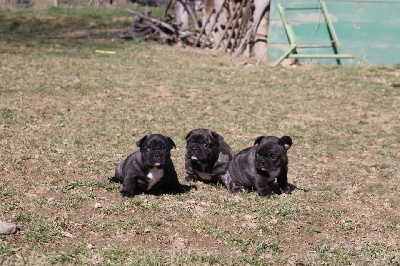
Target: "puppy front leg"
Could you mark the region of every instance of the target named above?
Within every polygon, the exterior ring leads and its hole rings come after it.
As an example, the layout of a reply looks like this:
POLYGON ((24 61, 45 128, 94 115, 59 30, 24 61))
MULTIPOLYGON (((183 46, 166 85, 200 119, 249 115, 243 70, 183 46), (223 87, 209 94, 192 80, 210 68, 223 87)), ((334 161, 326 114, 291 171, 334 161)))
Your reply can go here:
POLYGON ((228 171, 227 172, 223 174, 220 176, 220 180, 225 186, 229 192, 232 192, 232 186, 233 186, 231 177, 228 171))
POLYGON ((198 181, 198 179, 193 169, 193 166, 191 161, 187 158, 185 158, 185 166, 186 172, 185 181, 190 182, 194 182, 198 181))
POLYGON ((269 188, 268 187, 268 186, 264 188, 256 188, 258 195, 264 197, 271 197, 272 194, 269 188))
POLYGON ((291 189, 289 185, 288 184, 287 177, 287 173, 285 170, 285 172, 277 177, 277 182, 280 189, 283 193, 287 194, 291 194, 291 189))
POLYGON ((259 196, 268 197, 270 197, 272 194, 270 189, 267 183, 267 180, 257 180, 255 184, 255 188, 259 196))
POLYGON ((123 186, 121 191, 120 192, 122 196, 128 197, 132 197, 134 196, 135 182, 135 177, 133 176, 128 176, 124 179, 123 184, 123 186))
POLYGON ((166 186, 170 192, 171 191, 173 193, 180 193, 185 192, 182 186, 179 182, 177 174, 173 166, 167 169, 168 175, 166 178, 167 178, 166 186))

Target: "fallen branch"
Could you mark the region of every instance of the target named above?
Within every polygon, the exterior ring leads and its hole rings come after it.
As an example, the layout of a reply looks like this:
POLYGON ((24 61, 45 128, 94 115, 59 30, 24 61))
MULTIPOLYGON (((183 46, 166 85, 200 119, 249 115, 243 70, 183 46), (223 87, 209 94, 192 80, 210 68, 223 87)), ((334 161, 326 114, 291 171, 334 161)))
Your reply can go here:
POLYGON ((126 11, 141 18, 145 20, 151 21, 152 23, 159 24, 168 29, 172 32, 174 32, 176 31, 172 25, 157 19, 149 17, 145 15, 135 11, 128 9, 126 9, 126 11))

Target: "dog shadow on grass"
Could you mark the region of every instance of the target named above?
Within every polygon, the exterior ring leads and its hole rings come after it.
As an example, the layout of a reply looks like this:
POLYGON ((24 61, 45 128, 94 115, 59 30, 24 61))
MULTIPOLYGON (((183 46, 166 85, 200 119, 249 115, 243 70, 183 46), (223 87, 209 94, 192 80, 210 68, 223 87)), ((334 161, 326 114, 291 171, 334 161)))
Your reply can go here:
MULTIPOLYGON (((205 183, 204 184, 212 186, 216 188, 220 188, 227 189, 225 185, 222 182, 214 180, 205 180, 201 181, 198 181, 203 183, 205 183)), ((285 193, 279 188, 279 187, 277 183, 276 182, 274 183, 269 185, 269 187, 272 193, 271 196, 274 195, 280 195, 285 193)), ((293 184, 288 183, 288 185, 290 189, 288 194, 291 194, 293 191, 298 190, 305 192, 307 192, 310 190, 303 188, 299 187, 293 184)), ((190 187, 190 189, 194 189, 197 190, 197 186, 193 185, 189 186, 186 187, 190 187)), ((248 192, 252 193, 256 192, 255 188, 251 189, 250 188, 248 192)))
MULTIPOLYGON (((268 185, 268 186, 270 190, 270 194, 266 197, 270 197, 276 195, 288 194, 292 194, 292 192, 296 190, 300 190, 304 192, 308 192, 310 190, 302 188, 301 188, 293 184, 288 183, 289 188, 289 192, 283 192, 279 187, 277 183, 276 182, 274 183, 268 185)), ((254 187, 252 188, 247 189, 247 192, 237 192, 240 193, 257 193, 257 191, 254 187)))
MULTIPOLYGON (((195 185, 190 185, 180 184, 182 190, 178 191, 174 191, 166 188, 163 188, 153 189, 149 191, 144 191, 140 190, 134 191, 134 193, 131 197, 142 194, 158 196, 165 195, 171 195, 182 194, 190 192, 193 189, 197 190, 197 186, 195 185)), ((111 184, 113 183, 122 184, 123 182, 113 177, 107 177, 107 182, 111 184)))
MULTIPOLYGON (((279 187, 277 183, 274 183, 270 185, 270 188, 273 193, 273 194, 280 195, 285 193, 279 188, 279 187)), ((292 192, 296 190, 300 190, 304 192, 308 192, 308 189, 300 188, 293 184, 289 183, 288 182, 289 189, 289 193, 286 194, 291 194, 292 192)))

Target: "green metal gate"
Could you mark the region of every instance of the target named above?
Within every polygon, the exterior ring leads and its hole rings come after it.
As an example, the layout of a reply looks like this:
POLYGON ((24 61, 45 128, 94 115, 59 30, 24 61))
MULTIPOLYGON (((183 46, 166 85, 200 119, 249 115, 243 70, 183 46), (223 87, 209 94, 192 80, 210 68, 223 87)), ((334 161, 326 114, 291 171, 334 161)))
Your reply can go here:
POLYGON ((288 0, 272 0, 271 4, 269 32, 268 37, 267 60, 276 64, 285 58, 290 58, 306 63, 351 64, 361 64, 365 65, 372 64, 400 64, 400 0, 374 1, 337 1, 323 0, 319 1, 301 0, 296 1, 288 0))

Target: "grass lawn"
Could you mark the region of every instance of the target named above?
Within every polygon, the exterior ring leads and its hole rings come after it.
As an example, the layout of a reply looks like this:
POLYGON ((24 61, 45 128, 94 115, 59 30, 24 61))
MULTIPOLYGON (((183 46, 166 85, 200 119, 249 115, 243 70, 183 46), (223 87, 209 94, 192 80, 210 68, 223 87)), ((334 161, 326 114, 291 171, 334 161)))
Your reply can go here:
POLYGON ((368 67, 308 65, 288 68, 237 64, 239 60, 218 51, 176 47, 147 42, 132 42, 119 39, 118 32, 129 26, 133 18, 120 9, 64 8, 51 8, 43 10, 0 11, 0 221, 18 224, 17 234, 0 236, 0 265, 47 265, 54 264, 77 265, 394 265, 400 264, 400 159, 400 66, 368 67), (171 155, 181 183, 186 184, 184 167, 185 137, 190 130, 200 127, 210 128, 222 135, 235 152, 252 145, 258 135, 290 135, 294 143, 289 152, 289 182, 298 187, 291 195, 276 195, 271 198, 261 198, 255 193, 230 195, 223 186, 196 183, 197 188, 180 195, 139 195, 132 198, 122 198, 119 193, 121 185, 107 183, 117 164, 130 153, 136 150, 135 142, 147 134, 158 133, 170 136, 178 146, 171 155), (94 50, 111 50, 116 54, 99 54, 94 50))

